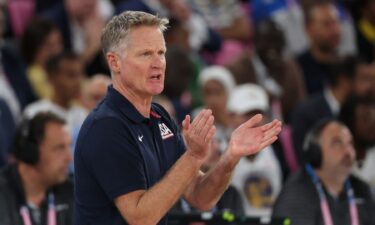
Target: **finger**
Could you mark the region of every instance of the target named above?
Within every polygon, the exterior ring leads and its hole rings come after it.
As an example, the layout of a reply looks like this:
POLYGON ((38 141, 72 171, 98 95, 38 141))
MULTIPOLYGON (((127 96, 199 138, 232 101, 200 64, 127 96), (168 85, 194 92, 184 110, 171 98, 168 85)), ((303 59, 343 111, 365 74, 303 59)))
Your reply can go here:
POLYGON ((188 131, 190 127, 190 115, 186 115, 184 120, 182 122, 183 131, 188 131))
POLYGON ((281 131, 281 126, 275 126, 273 127, 265 132, 264 131, 264 136, 263 140, 265 140, 269 139, 274 136, 277 136, 281 131))
POLYGON ((201 119, 195 124, 194 129, 195 130, 194 133, 197 133, 195 134, 200 135, 203 129, 207 123, 211 116, 212 115, 212 111, 208 109, 209 110, 205 110, 202 114, 201 119))
POLYGON ((255 126, 260 123, 263 118, 263 116, 261 114, 257 114, 251 118, 246 122, 243 125, 246 127, 250 128, 255 126))
POLYGON ((207 134, 213 125, 214 123, 214 116, 211 115, 206 122, 207 123, 204 123, 202 128, 199 133, 199 137, 200 136, 204 139, 207 134))
POLYGON ((266 124, 262 126, 261 127, 262 130, 265 131, 266 131, 273 128, 273 127, 280 126, 281 126, 281 122, 275 119, 274 121, 273 119, 273 121, 266 124))
POLYGON ((266 140, 260 144, 259 151, 270 145, 274 143, 278 138, 277 136, 273 136, 273 137, 267 140, 266 140))
POLYGON ((193 120, 191 124, 191 125, 195 127, 197 123, 198 124, 199 123, 203 116, 206 110, 207 109, 202 109, 204 110, 201 110, 198 114, 193 120))
POLYGON ((205 137, 204 141, 206 142, 204 143, 209 143, 213 141, 213 137, 214 137, 216 131, 216 127, 215 126, 211 126, 210 130, 208 131, 206 136, 205 137))

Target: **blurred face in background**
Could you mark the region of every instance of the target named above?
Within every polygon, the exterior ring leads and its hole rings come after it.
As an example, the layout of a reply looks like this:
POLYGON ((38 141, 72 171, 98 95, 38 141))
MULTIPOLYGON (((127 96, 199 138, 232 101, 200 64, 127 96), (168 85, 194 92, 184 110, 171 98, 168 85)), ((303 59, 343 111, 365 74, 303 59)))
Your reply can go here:
POLYGON ((375 96, 375 64, 368 64, 360 63, 362 64, 358 64, 355 72, 354 81, 354 94, 357 96, 363 97, 371 95, 375 96))
POLYGON ((83 70, 83 66, 80 60, 76 59, 64 58, 59 63, 58 69, 54 75, 50 76, 50 81, 54 88, 55 93, 60 96, 60 98, 68 102, 78 98, 80 96, 81 86, 84 77, 83 70))
POLYGON ((354 130, 353 132, 356 138, 356 142, 358 141, 360 145, 370 147, 374 145, 375 143, 375 131, 374 133, 375 127, 375 104, 361 104, 356 107, 355 112, 355 119, 354 130))
POLYGON ((210 108, 212 111, 214 116, 217 114, 221 113, 226 112, 226 106, 228 99, 228 94, 223 84, 220 82, 216 80, 209 80, 204 84, 202 88, 203 100, 205 107, 210 108))
POLYGON ((323 5, 315 6, 310 12, 310 16, 311 20, 306 26, 306 31, 310 39, 312 45, 316 46, 320 51, 328 53, 332 52, 336 50, 339 44, 341 37, 341 27, 339 19, 337 10, 333 4, 327 4, 323 5))
POLYGON ((255 40, 256 51, 258 55, 267 68, 274 70, 282 70, 284 66, 283 59, 283 51, 285 44, 285 40, 282 31, 278 29, 274 23, 270 22, 265 22, 256 27, 255 40))
POLYGON ((62 53, 64 47, 63 46, 62 37, 60 32, 58 29, 54 29, 47 35, 39 50, 36 54, 35 63, 40 64, 44 66, 48 60, 50 58, 55 55, 62 53))
POLYGON ((89 110, 90 111, 95 108, 96 105, 103 99, 107 92, 107 89, 111 82, 110 78, 105 75, 99 74, 95 75, 91 78, 91 79, 86 82, 83 89, 82 98, 82 102, 85 108, 89 110))
POLYGON ((71 138, 69 133, 67 127, 62 124, 50 122, 45 125, 45 136, 39 147, 40 153, 40 157, 36 167, 38 171, 41 175, 46 186, 52 186, 64 182, 67 178, 67 176, 69 165, 72 160, 71 147, 70 149, 71 142, 71 138))

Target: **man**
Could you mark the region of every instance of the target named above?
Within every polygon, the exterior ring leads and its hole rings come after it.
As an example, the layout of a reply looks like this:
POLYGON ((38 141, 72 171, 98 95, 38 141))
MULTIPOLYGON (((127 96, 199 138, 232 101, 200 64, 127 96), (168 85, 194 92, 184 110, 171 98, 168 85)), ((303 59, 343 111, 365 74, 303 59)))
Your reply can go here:
POLYGON ((96 74, 86 80, 83 86, 80 101, 81 105, 84 107, 87 112, 89 112, 95 108, 95 107, 104 97, 106 95, 108 86, 111 84, 111 79, 105 74, 96 74))
POLYGON ((71 134, 77 132, 85 119, 87 114, 85 109, 74 102, 77 101, 81 93, 81 84, 84 77, 83 66, 77 55, 69 52, 64 52, 53 57, 48 61, 47 69, 48 77, 54 91, 51 99, 43 99, 33 103, 26 107, 24 114, 26 118, 31 118, 39 112, 46 111, 51 111, 66 120, 71 134))
MULTIPOLYGON (((303 164, 303 141, 307 132, 313 127, 316 122, 323 118, 335 118, 338 116, 341 107, 344 103, 349 95, 353 92, 353 87, 357 76, 359 76, 357 70, 360 61, 352 57, 347 57, 339 60, 328 68, 327 84, 322 92, 314 94, 301 103, 295 108, 292 120, 292 126, 293 130, 292 135, 295 152, 300 164, 303 164)), ((361 87, 364 85, 356 85, 361 87)))
POLYGON ((375 159, 375 135, 373 131, 375 128, 375 101, 371 98, 351 97, 343 106, 340 112, 340 118, 348 127, 351 131, 353 135, 353 139, 356 151, 356 164, 354 165, 353 174, 354 174, 368 183, 371 189, 373 195, 375 198, 375 175, 374 171, 375 159))
POLYGON ((200 173, 199 169, 208 153, 215 130, 213 124, 214 120, 211 110, 202 110, 190 125, 190 115, 183 122, 183 131, 187 146, 185 147, 177 128, 163 108, 156 104, 151 104, 152 96, 162 93, 164 82, 166 48, 162 33, 168 21, 143 12, 127 11, 113 18, 106 26, 102 34, 102 45, 111 73, 113 85, 109 88, 107 96, 89 116, 84 123, 78 139, 75 155, 76 206, 75 221, 77 225, 92 224, 167 224, 165 214, 182 195, 193 207, 203 210, 208 210, 215 204, 227 187, 232 171, 241 156, 256 153, 276 140, 281 128, 280 122, 276 121, 256 128, 262 117, 257 115, 234 131, 228 149, 213 169, 205 174, 200 173))
POLYGON ((9 108, 16 123, 18 123, 20 119, 22 110, 29 104, 37 99, 27 78, 26 72, 26 68, 21 58, 14 47, 10 42, 5 40, 4 35, 4 29, 6 26, 6 19, 4 9, 3 7, 0 7, 0 56, 1 54, 0 63, 0 97, 5 101, 9 108))
POLYGON ((299 68, 294 60, 284 56, 285 38, 282 31, 276 23, 270 20, 265 20, 255 26, 254 35, 254 41, 256 48, 254 52, 247 52, 227 66, 231 71, 236 79, 237 84, 250 83, 256 83, 262 86, 269 93, 277 100, 281 102, 281 110, 285 123, 289 123, 292 110, 295 106, 297 104, 303 100, 306 95, 304 85, 303 76, 299 68))
MULTIPOLYGON (((282 183, 282 172, 279 161, 276 155, 274 146, 267 146, 264 150, 257 154, 242 158, 234 171, 231 184, 239 190, 244 207, 246 216, 266 217, 270 217, 272 206, 281 189, 282 183)), ((270 108, 268 96, 265 90, 260 86, 253 84, 243 84, 235 87, 229 98, 227 109, 231 116, 230 123, 235 129, 250 118, 259 113, 268 115, 270 108)))
POLYGON ((308 94, 319 92, 323 90, 326 79, 328 75, 328 65, 336 60, 338 47, 341 37, 341 25, 340 25, 338 12, 334 4, 329 1, 323 0, 312 3, 306 10, 305 15, 305 29, 310 42, 310 47, 303 53, 297 57, 297 61, 304 74, 305 86, 308 94))
POLYGON ((91 0, 73 1, 75 0, 62 0, 46 11, 42 13, 44 17, 54 22, 62 33, 63 40, 65 49, 67 49, 78 54, 81 60, 86 67, 89 75, 102 72, 107 73, 107 68, 105 67, 105 63, 100 54, 100 38, 99 40, 100 33, 104 26, 105 21, 112 13, 105 10, 109 8, 105 1, 91 0))
POLYGON ((312 129, 306 139, 304 148, 307 164, 298 172, 291 177, 282 190, 274 206, 273 212, 273 216, 282 217, 289 217, 292 224, 314 225, 333 224, 338 224, 342 225, 351 224, 375 224, 372 216, 374 208, 368 186, 362 181, 350 175, 350 171, 355 160, 355 151, 353 145, 352 137, 348 128, 340 122, 333 120, 324 120, 318 122, 312 129))
POLYGON ((68 225, 72 224, 73 205, 73 184, 67 181, 67 177, 68 167, 72 157, 70 149, 71 139, 65 126, 65 122, 54 114, 48 113, 42 113, 37 115, 32 119, 21 124, 16 134, 13 147, 13 155, 15 159, 14 163, 3 169, 0 173, 0 224, 5 225, 49 225, 53 224, 60 225, 68 225))
MULTIPOLYGON (((39 112, 44 112, 49 111, 54 113, 66 120, 72 139, 72 149, 73 151, 80 128, 84 120, 87 116, 87 110, 75 102, 80 97, 81 91, 81 85, 84 76, 82 63, 76 54, 69 52, 65 52, 52 57, 47 64, 47 74, 54 91, 50 99, 43 99, 35 102, 26 107, 24 111, 24 116, 29 119, 36 115, 39 112)), ((74 173, 73 162, 70 171, 74 173)))

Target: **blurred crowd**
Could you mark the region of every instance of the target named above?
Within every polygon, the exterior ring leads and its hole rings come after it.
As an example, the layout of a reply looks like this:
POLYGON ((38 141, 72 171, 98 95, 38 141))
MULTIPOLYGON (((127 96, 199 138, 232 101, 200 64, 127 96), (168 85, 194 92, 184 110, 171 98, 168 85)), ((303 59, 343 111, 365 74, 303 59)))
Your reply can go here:
MULTIPOLYGON (((164 92, 153 100, 162 105, 179 125, 187 113, 193 116, 202 108, 211 108, 215 119, 216 133, 212 151, 201 171, 206 171, 213 166, 226 148, 232 131, 242 123, 258 113, 264 114, 264 124, 275 118, 283 120, 283 129, 277 141, 256 155, 241 159, 234 172, 231 184, 212 212, 229 209, 238 215, 253 217, 294 217, 293 213, 283 209, 290 207, 303 208, 296 213, 310 219, 306 221, 294 219, 305 225, 314 220, 314 215, 307 215, 306 210, 320 212, 320 207, 303 207, 311 200, 297 202, 287 193, 300 193, 302 200, 305 191, 310 193, 308 165, 312 164, 306 153, 312 151, 306 144, 306 136, 325 118, 333 121, 314 131, 316 139, 333 138, 332 147, 319 142, 319 164, 313 166, 324 186, 330 204, 346 203, 345 187, 336 192, 325 182, 324 177, 354 177, 353 186, 355 196, 363 198, 356 209, 363 224, 375 224, 370 212, 375 212, 372 200, 375 196, 375 0, 52 0, 0 0, 0 169, 0 213, 11 213, 12 206, 16 211, 15 220, 3 221, 0 214, 0 224, 26 224, 27 216, 18 215, 19 208, 28 203, 31 219, 36 224, 46 224, 38 208, 48 208, 47 197, 31 197, 34 186, 41 186, 46 194, 58 184, 62 190, 55 193, 56 206, 67 206, 56 213, 63 212, 58 224, 70 224, 73 190, 70 178, 75 175, 72 159, 76 139, 83 121, 105 95, 111 82, 109 71, 101 51, 100 36, 106 21, 113 16, 127 10, 143 11, 169 18, 169 27, 165 34, 167 49, 166 58, 167 66, 164 92), (19 197, 14 197, 7 210, 3 209, 6 197, 13 194, 19 197), (54 149, 61 154, 43 156, 54 149), (336 150, 339 141, 343 150, 336 150), (62 130, 61 125, 66 123, 66 130, 62 130), (28 152, 33 146, 37 150, 28 152), (334 155, 331 151, 341 152, 334 155)), ((350 224, 351 213, 345 208, 336 207, 336 214, 331 210, 332 220, 340 224, 350 224)), ((189 213, 197 211, 181 199, 170 212, 189 213)))

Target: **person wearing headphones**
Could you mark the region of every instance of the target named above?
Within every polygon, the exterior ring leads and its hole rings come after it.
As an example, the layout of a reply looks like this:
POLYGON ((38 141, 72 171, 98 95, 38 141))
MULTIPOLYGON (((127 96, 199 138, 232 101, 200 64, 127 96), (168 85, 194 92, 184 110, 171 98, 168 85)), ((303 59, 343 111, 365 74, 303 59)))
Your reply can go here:
POLYGON ((371 214, 375 209, 371 197, 369 188, 367 184, 350 174, 355 158, 355 151, 353 144, 352 136, 348 128, 342 123, 333 119, 323 119, 316 124, 308 134, 305 139, 304 147, 305 165, 297 172, 291 176, 283 188, 274 205, 273 212, 273 217, 290 217, 291 224, 316 225, 368 225, 375 224, 374 218, 371 214))
POLYGON ((68 225, 72 224, 73 204, 73 184, 67 180, 68 166, 72 159, 70 147, 71 139, 64 120, 49 112, 43 112, 36 115, 33 119, 22 122, 16 133, 13 145, 12 152, 15 162, 7 166, 0 172, 0 225, 68 225))

